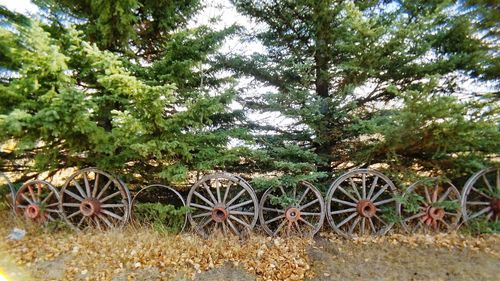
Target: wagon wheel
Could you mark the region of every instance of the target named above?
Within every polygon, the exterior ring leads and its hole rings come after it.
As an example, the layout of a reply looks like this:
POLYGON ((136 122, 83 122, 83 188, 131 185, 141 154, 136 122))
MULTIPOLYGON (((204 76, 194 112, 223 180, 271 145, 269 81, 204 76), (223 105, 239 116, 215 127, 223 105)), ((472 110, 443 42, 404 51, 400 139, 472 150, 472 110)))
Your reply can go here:
POLYGON ((60 198, 58 190, 49 183, 41 180, 34 180, 24 184, 18 191, 16 194, 15 199, 14 209, 17 214, 24 217, 29 220, 37 223, 44 224, 49 221, 53 221, 59 218, 59 211, 58 207, 60 198))
POLYGON ((358 169, 344 174, 331 184, 326 197, 327 218, 332 228, 339 234, 347 238, 352 237, 353 233, 377 235, 383 235, 391 228, 397 217, 396 211, 397 203, 395 197, 396 193, 396 189, 393 183, 386 176, 379 172, 367 169, 358 169))
POLYGON ((322 226, 325 214, 325 209, 323 199, 319 190, 311 184, 307 182, 301 182, 291 190, 291 194, 287 194, 283 187, 274 188, 270 188, 266 190, 261 199, 259 207, 259 216, 262 227, 269 235, 275 236, 282 233, 289 236, 294 234, 307 237, 313 237, 319 230, 322 226))
POLYGON ((460 194, 457 188, 449 181, 444 181, 437 178, 429 178, 415 183, 410 186, 403 195, 402 200, 405 204, 398 204, 398 213, 402 219, 401 224, 405 231, 412 233, 420 231, 426 232, 430 230, 434 231, 449 232, 457 228, 461 217, 460 198, 460 194))
POLYGON ((463 219, 467 222, 473 220, 500 221, 500 167, 494 167, 481 170, 469 178, 462 192, 462 199, 461 203, 463 219))
POLYGON ((16 193, 15 189, 11 182, 10 182, 8 178, 4 173, 0 172, 0 180, 3 180, 2 184, 6 184, 9 189, 9 195, 6 195, 6 198, 9 205, 15 213, 15 206, 14 208, 15 203, 15 199, 16 193))
POLYGON ((200 234, 206 237, 208 234, 220 232, 225 235, 232 233, 240 236, 244 234, 248 234, 256 224, 258 216, 257 212, 258 208, 258 201, 254 191, 249 184, 240 177, 225 173, 208 175, 204 177, 191 188, 187 198, 187 204, 191 211, 188 215, 188 219, 195 230, 200 234))
MULTIPOLYGON (((153 184, 142 189, 133 197, 131 207, 132 205, 132 217, 135 221, 139 221, 141 223, 154 223, 154 219, 145 214, 144 216, 138 214, 138 210, 141 208, 146 208, 146 205, 141 206, 141 204, 157 204, 165 206, 170 205, 178 209, 186 206, 184 199, 175 189, 161 184, 153 184)), ((162 226, 175 229, 178 228, 178 232, 182 232, 187 224, 187 213, 185 213, 182 220, 178 222, 169 220, 169 218, 165 218, 165 222, 162 222, 162 226)))
POLYGON ((61 191, 60 210, 63 217, 68 224, 75 229, 83 229, 89 227, 96 227, 99 229, 104 229, 122 226, 128 221, 129 215, 129 207, 130 197, 128 189, 118 179, 103 171, 93 168, 88 168, 79 171, 72 175, 67 181, 61 191))

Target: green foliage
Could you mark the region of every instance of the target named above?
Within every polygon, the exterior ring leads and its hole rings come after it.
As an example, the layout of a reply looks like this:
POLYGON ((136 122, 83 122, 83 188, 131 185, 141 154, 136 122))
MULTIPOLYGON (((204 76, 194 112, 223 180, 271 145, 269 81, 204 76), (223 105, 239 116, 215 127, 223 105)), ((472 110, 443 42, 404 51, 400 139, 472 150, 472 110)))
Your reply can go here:
POLYGON ((413 193, 409 193, 404 196, 396 196, 396 200, 403 206, 403 209, 406 213, 413 214, 420 212, 420 208, 425 201, 424 197, 419 195, 419 194, 412 192, 413 193))
POLYGON ((126 177, 127 182, 163 179, 167 182, 182 182, 193 172, 225 169, 257 176, 252 183, 258 189, 280 186, 288 189, 303 180, 313 182, 323 190, 333 174, 350 168, 377 165, 398 182, 407 182, 422 172, 444 175, 453 180, 468 175, 490 164, 500 153, 500 143, 498 89, 500 78, 497 41, 498 27, 495 5, 487 1, 265 1, 233 0, 236 9, 265 27, 250 34, 239 26, 217 29, 213 26, 188 24, 202 8, 200 1, 93 0, 77 1, 34 0, 42 10, 35 20, 0 7, 0 144, 10 141, 17 144, 13 153, 1 152, 0 168, 20 169, 38 172, 72 166, 96 166, 126 177), (220 55, 219 50, 226 39, 238 33, 246 39, 259 41, 265 46, 265 53, 220 55), (287 118, 285 124, 246 120, 250 113, 262 113, 287 118), (266 93, 237 85, 242 77, 255 77, 253 85, 269 87, 266 93), (244 110, 233 110, 235 99, 244 106, 244 110))
POLYGON ((395 110, 381 112, 375 115, 369 120, 361 121, 352 127, 354 131, 365 132, 365 139, 355 156, 363 161, 370 162, 383 162, 390 163, 391 169, 398 170, 416 166, 423 170, 436 170, 445 172, 450 177, 456 177, 465 174, 470 174, 488 165, 488 156, 500 153, 500 144, 495 140, 500 138, 498 113, 500 109, 496 103, 476 102, 459 102, 456 97, 432 93, 437 84, 434 80, 420 91, 410 91, 398 94, 404 104, 402 108, 395 110))
POLYGON ((295 198, 289 194, 283 194, 279 196, 271 195, 269 196, 270 202, 273 205, 278 205, 282 208, 284 209, 289 207, 292 206, 297 206, 298 204, 298 198, 295 198))
POLYGON ((185 215, 190 212, 190 207, 184 207, 177 208, 173 205, 157 203, 136 203, 134 207, 134 215, 138 221, 142 224, 150 226, 157 231, 163 233, 176 233, 180 232, 185 221, 185 215))
POLYGON ((460 230, 464 233, 471 235, 490 234, 500 234, 500 222, 498 221, 492 221, 476 219, 476 220, 469 221, 467 225, 463 226, 460 230))
MULTIPOLYGON (((13 140, 16 144, 15 152, 5 154, 3 165, 24 159, 35 160, 24 166, 14 166, 34 171, 55 170, 70 166, 96 166, 127 177, 127 181, 133 181, 132 175, 141 174, 143 180, 162 178, 168 182, 183 182, 189 172, 222 169, 227 165, 239 162, 238 149, 227 149, 230 140, 247 137, 246 130, 235 128, 234 124, 242 117, 241 113, 229 108, 235 96, 232 81, 226 77, 221 78, 209 58, 220 46, 221 42, 234 31, 234 27, 217 31, 205 26, 183 29, 184 23, 198 7, 198 1, 176 3, 163 1, 155 2, 119 1, 113 4, 100 1, 68 2, 38 1, 39 6, 48 8, 45 21, 26 19, 27 23, 22 25, 10 14, 0 13, 3 24, 0 34, 5 40, 0 41, 0 57, 5 58, 0 80, 0 143, 13 140), (148 65, 122 55, 124 43, 152 35, 147 32, 161 32, 161 37, 153 48, 155 61, 148 65), (129 24, 139 19, 122 19, 115 25, 106 20, 123 14, 133 17, 144 17, 157 27, 140 32, 129 24), (81 18, 76 23, 60 22, 60 14, 81 18), (155 11, 163 5, 170 9, 155 11), (164 18, 172 13, 176 16, 164 18), (148 13, 154 13, 152 20, 148 13), (124 28, 123 32, 114 29, 124 28), (140 10, 136 15, 134 9, 140 10)), ((132 44, 125 47, 133 49, 139 45, 138 40, 136 45, 132 44)), ((140 44, 149 44, 145 38, 140 44)))
POLYGON ((402 219, 397 213, 394 207, 386 206, 382 206, 378 212, 380 213, 380 217, 386 222, 390 224, 395 224, 400 223, 402 219))
MULTIPOLYGON (((320 172, 330 172, 384 163, 388 170, 384 171, 405 182, 418 171, 445 175, 451 178, 463 177, 492 163, 487 159, 500 154, 499 140, 498 93, 498 46, 489 43, 496 40, 494 28, 496 24, 488 10, 492 4, 487 1, 468 1, 458 3, 453 1, 267 1, 233 0, 237 10, 267 27, 260 32, 244 35, 259 41, 265 46, 267 52, 220 58, 221 62, 238 75, 254 77, 259 82, 258 86, 271 86, 275 89, 260 95, 246 95, 246 105, 254 111, 278 113, 289 118, 288 126, 276 124, 250 124, 250 128, 259 136, 256 141, 267 154, 275 148, 299 146, 315 155, 299 162, 293 159, 280 159, 278 155, 269 157, 291 164, 273 168, 298 174, 297 165, 311 164, 320 172), (487 90, 479 91, 473 86, 463 88, 463 81, 482 86, 487 90)), ((255 159, 267 163, 272 163, 271 159, 255 159)))
POLYGON ((48 232, 51 233, 49 232, 71 231, 71 229, 70 227, 64 220, 60 219, 55 219, 57 220, 49 221, 48 221, 43 230, 48 232))
POLYGON ((8 209, 12 203, 11 195, 9 187, 6 185, 0 185, 0 211, 2 211, 8 209))
POLYGON ((443 200, 445 201, 437 202, 433 202, 431 205, 432 207, 437 208, 442 208, 447 211, 455 211, 459 209, 460 207, 460 202, 457 200, 443 200))
POLYGON ((68 21, 76 25, 77 29, 83 31, 86 40, 92 43, 96 43, 99 48, 127 54, 133 56, 138 56, 149 61, 160 57, 164 48, 163 44, 168 43, 170 32, 185 27, 188 21, 201 7, 199 0, 150 1, 146 0, 118 0, 114 1, 96 0, 71 1, 67 0, 33 0, 37 5, 49 14, 49 18, 52 22, 52 28, 56 31, 64 31, 61 25, 68 21))

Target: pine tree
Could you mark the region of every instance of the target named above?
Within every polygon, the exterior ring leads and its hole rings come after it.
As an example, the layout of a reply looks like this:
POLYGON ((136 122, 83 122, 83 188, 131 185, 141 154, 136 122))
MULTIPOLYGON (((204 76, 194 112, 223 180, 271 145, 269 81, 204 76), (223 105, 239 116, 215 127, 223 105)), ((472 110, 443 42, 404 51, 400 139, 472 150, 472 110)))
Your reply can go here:
POLYGON ((56 171, 63 168, 95 166, 124 176, 128 183, 161 180, 172 183, 184 181, 190 172, 222 169, 227 165, 240 162, 238 148, 228 149, 230 139, 245 137, 245 131, 234 126, 243 115, 229 107, 234 97, 233 84, 230 77, 221 77, 210 59, 226 37, 234 32, 234 27, 217 31, 205 26, 184 29, 185 23, 199 8, 198 1, 152 1, 85 1, 81 2, 59 1, 36 1, 42 7, 48 8, 40 22, 1 8, 0 51, 2 69, 0 88, 0 144, 9 141, 17 144, 13 153, 1 152, 0 170, 14 170, 26 172, 56 171), (132 3, 137 10, 122 9, 132 3), (135 19, 120 18, 123 13, 135 19), (113 11, 102 8, 101 3, 113 11), (153 40, 159 31, 158 41, 153 40), (77 15, 79 20, 72 24, 77 15))
MULTIPOLYGON (((487 164, 488 156, 500 154, 499 145, 491 141, 500 139, 498 121, 498 44, 492 43, 491 14, 484 14, 488 9, 482 4, 489 1, 469 1, 473 8, 461 2, 449 1, 345 1, 323 0, 299 1, 265 1, 233 0, 238 11, 250 17, 263 26, 263 31, 248 35, 266 46, 266 53, 221 58, 221 63, 239 75, 253 77, 263 85, 275 87, 275 91, 262 95, 251 95, 246 101, 247 107, 260 112, 277 112, 289 118, 292 124, 286 128, 270 125, 250 124, 256 135, 271 131, 258 141, 268 151, 283 149, 290 151, 287 158, 277 153, 273 159, 265 159, 266 163, 276 163, 275 168, 288 167, 298 160, 292 155, 297 146, 315 155, 301 161, 317 167, 319 172, 329 173, 346 169, 387 163, 389 168, 404 174, 417 169, 454 176, 487 164), (489 84, 487 93, 461 88, 461 81, 489 84), (477 96, 466 102, 460 101, 471 96, 477 96), (435 124, 428 131, 428 123, 435 124), (401 160, 397 166, 394 159, 401 160)), ((311 171, 296 170, 291 174, 303 176, 311 171)))

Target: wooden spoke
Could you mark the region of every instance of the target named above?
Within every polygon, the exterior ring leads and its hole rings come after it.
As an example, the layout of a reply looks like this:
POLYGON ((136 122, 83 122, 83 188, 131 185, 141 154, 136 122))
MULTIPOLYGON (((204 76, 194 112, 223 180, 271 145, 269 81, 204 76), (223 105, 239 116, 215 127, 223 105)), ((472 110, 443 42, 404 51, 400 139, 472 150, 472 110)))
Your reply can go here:
POLYGON ((234 197, 226 204, 226 206, 230 206, 240 197, 247 191, 243 189, 244 190, 242 190, 234 197))
POLYGON ((342 221, 337 225, 335 225, 339 228, 343 225, 345 224, 352 219, 357 216, 357 213, 353 213, 355 214, 352 214, 342 221))
POLYGON ((407 198, 413 196, 417 196, 421 198, 425 198, 425 201, 420 203, 418 212, 406 211, 406 205, 398 203, 398 215, 402 218, 401 223, 402 227, 409 233, 414 233, 417 231, 433 232, 440 231, 450 231, 457 228, 461 216, 461 212, 459 206, 453 213, 447 211, 437 203, 459 201, 460 199, 460 194, 458 190, 450 181, 437 178, 429 178, 424 180, 418 181, 410 186, 402 197, 407 198), (441 225, 446 225, 440 221, 443 220, 449 227, 442 229, 441 225), (439 196, 440 190, 444 190, 443 194, 439 196))
POLYGON ((496 220, 500 217, 497 212, 492 209, 498 202, 499 199, 494 196, 500 194, 500 167, 493 167, 489 168, 486 168, 475 173, 468 179, 464 186, 461 199, 462 215, 465 223, 469 223, 472 220, 479 219, 496 220))
POLYGON ((359 200, 354 198, 353 196, 346 191, 340 186, 338 186, 337 189, 339 190, 352 200, 352 201, 357 203, 359 200))
POLYGON ((281 215, 277 216, 264 222, 265 224, 269 224, 269 223, 282 219, 286 218, 285 217, 285 215, 281 215))
POLYGON ((202 185, 205 190, 206 190, 210 197, 213 203, 218 203, 218 202, 214 195, 206 183, 203 183, 202 185))
POLYGON ((92 193, 92 197, 94 197, 94 199, 97 195, 98 188, 99 182, 99 174, 95 174, 95 178, 94 187, 92 193))
POLYGON ((199 193, 195 191, 193 194, 197 197, 204 201, 207 204, 212 207, 214 207, 214 203, 209 201, 209 200, 199 193))
POLYGON ((81 197, 68 190, 64 190, 64 193, 69 195, 75 199, 79 201, 83 201, 84 199, 81 197))
POLYGON ((375 206, 378 206, 393 202, 397 199, 394 198, 390 198, 385 200, 379 201, 374 203, 375 206))
POLYGON ((371 201, 375 201, 383 192, 385 192, 389 185, 387 184, 383 187, 374 195, 373 196, 371 199, 370 197, 371 201))
POLYGON ((245 201, 235 205, 228 205, 227 209, 230 210, 236 209, 242 207, 246 205, 248 205, 254 202, 251 198, 250 200, 245 201))
POLYGON ((382 208, 378 207, 392 202, 396 203, 396 188, 389 178, 377 171, 366 169, 358 169, 343 174, 332 183, 327 193, 326 198, 328 221, 331 227, 339 234, 347 238, 351 237, 355 234, 363 235, 368 232, 372 234, 380 235, 385 233, 392 227, 392 223, 375 224, 373 220, 377 220, 376 216, 386 213, 386 207, 382 208), (359 199, 354 198, 350 194, 355 194, 359 199))
POLYGON ((55 218, 49 214, 57 214, 56 219, 59 215, 59 210, 53 208, 59 205, 59 191, 49 183, 42 180, 33 180, 23 184, 14 196, 14 205, 13 207, 16 214, 22 216, 26 219, 36 223, 46 225, 48 221, 55 220, 55 218))
POLYGON ((358 204, 354 204, 354 203, 341 200, 334 198, 332 198, 331 201, 346 205, 356 207, 357 205, 358 204))
POLYGON ((213 232, 217 232, 225 234, 232 232, 238 235, 243 234, 242 225, 245 231, 250 230, 255 226, 257 218, 257 201, 256 196, 252 188, 241 178, 229 174, 221 173, 206 176, 202 178, 191 187, 187 199, 187 206, 191 208, 191 212, 187 214, 188 220, 195 228, 198 233, 206 237, 213 232), (200 224, 198 220, 205 217, 209 217, 213 224, 200 224), (202 195, 202 190, 204 194, 209 194, 206 196, 202 195), (211 191, 215 190, 215 194, 211 191))
POLYGON ((93 168, 87 168, 78 171, 71 175, 63 187, 61 191, 60 209, 62 218, 74 229, 79 230, 89 227, 96 227, 100 230, 104 230, 112 227, 120 227, 126 224, 130 216, 130 209, 129 203, 131 200, 129 192, 124 183, 106 172, 93 168), (110 222, 116 220, 116 224, 110 222), (76 189, 78 194, 74 193, 76 189))
POLYGON ((286 194, 283 187, 274 188, 270 188, 265 191, 260 201, 259 216, 262 227, 267 234, 274 236, 279 234, 286 235, 290 235, 294 234, 302 236, 314 236, 321 227, 324 219, 325 212, 324 205, 324 201, 318 189, 308 182, 302 182, 293 187, 292 196, 299 197, 298 201, 285 203, 273 202, 274 198, 278 198, 286 194), (309 230, 305 231, 303 223, 306 224, 309 230))
POLYGON ((352 234, 354 229, 358 223, 361 219, 362 218, 358 216, 357 218, 356 216, 356 218, 349 228, 348 232, 351 236, 352 234))
POLYGON ((110 199, 119 195, 121 195, 121 191, 118 191, 100 200, 101 203, 108 201, 110 199))
POLYGON ((86 197, 91 197, 92 195, 90 186, 87 176, 86 172, 85 174, 83 174, 84 183, 86 190, 86 197))
POLYGON ((75 182, 75 186, 78 191, 82 197, 82 198, 86 198, 87 196, 87 195, 83 190, 79 183, 76 180, 75 182))
POLYGON ((113 183, 112 180, 108 180, 108 181, 101 191, 99 193, 96 198, 99 199, 100 199, 111 185, 113 183))
POLYGON ((242 211, 231 210, 230 213, 230 214, 237 215, 253 216, 254 216, 255 213, 254 212, 250 212, 242 211))

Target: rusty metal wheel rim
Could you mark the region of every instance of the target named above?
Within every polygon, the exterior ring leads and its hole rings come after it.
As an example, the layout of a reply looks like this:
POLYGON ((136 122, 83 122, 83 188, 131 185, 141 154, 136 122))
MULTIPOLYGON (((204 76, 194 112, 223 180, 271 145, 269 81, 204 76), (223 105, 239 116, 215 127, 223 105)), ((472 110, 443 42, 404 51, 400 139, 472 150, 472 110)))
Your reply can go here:
POLYGON ((191 208, 191 212, 188 215, 188 219, 191 225, 196 232, 205 237, 214 233, 220 233, 224 235, 234 234, 240 236, 246 235, 252 230, 256 223, 258 218, 258 201, 255 193, 251 186, 241 178, 227 173, 218 173, 205 176, 190 189, 187 199, 187 206, 191 208))
MULTIPOLYGON (((134 218, 134 208, 140 197, 146 192, 154 188, 158 188, 165 189, 165 191, 174 194, 174 195, 182 204, 182 206, 186 206, 185 200, 184 199, 180 193, 174 189, 168 186, 159 184, 154 184, 145 187, 135 194, 131 202, 132 218, 134 218)), ((184 223, 178 233, 183 232, 187 223, 188 219, 186 214, 184 219, 184 223)))
POLYGON ((449 232, 455 230, 459 225, 462 214, 460 206, 461 198, 460 191, 449 181, 440 179, 436 177, 425 180, 417 181, 406 190, 402 197, 403 203, 408 196, 417 195, 424 199, 417 213, 410 213, 404 210, 404 204, 398 204, 398 214, 401 219, 401 225, 405 231, 409 233, 426 232, 449 232), (458 205, 456 209, 452 210, 446 210, 438 204, 448 201, 455 201, 458 205))
POLYGON ((346 238, 352 237, 356 229, 358 234, 382 235, 388 232, 394 224, 394 222, 384 218, 385 215, 396 215, 397 211, 397 204, 395 196, 397 194, 396 189, 392 181, 380 172, 368 169, 358 169, 343 174, 336 180, 331 185, 327 193, 326 200, 327 220, 334 231, 346 238), (371 217, 364 215, 364 210, 371 212, 376 211, 371 217), (371 210, 366 210, 366 205, 371 210), (371 209, 375 206, 375 210, 371 209))
POLYGON ((18 191, 16 194, 14 204, 14 210, 17 215, 22 216, 31 221, 42 224, 59 219, 59 201, 60 199, 58 190, 48 182, 41 180, 34 180, 25 183, 18 191))
POLYGON ((466 223, 472 220, 500 221, 500 167, 493 167, 491 168, 487 168, 479 171, 470 177, 466 183, 462 192, 461 205, 463 218, 466 223))
POLYGON ((6 184, 9 189, 11 198, 7 198, 10 199, 10 203, 9 201, 10 207, 14 212, 14 213, 16 212, 15 207, 15 205, 16 191, 14 187, 7 176, 2 172, 0 172, 0 178, 2 178, 5 180, 6 184))
POLYGON ((118 227, 125 225, 129 219, 130 209, 130 195, 128 190, 124 184, 118 179, 110 174, 95 168, 87 168, 79 171, 70 176, 61 190, 60 202, 59 206, 63 219, 73 228, 79 230, 91 227, 97 228, 101 230, 118 227))
POLYGON ((272 236, 283 234, 287 236, 296 235, 307 237, 313 237, 320 229, 323 223, 325 214, 325 208, 323 198, 319 190, 310 183, 304 181, 300 183, 292 189, 291 196, 295 202, 286 206, 278 204, 273 204, 272 200, 273 196, 288 196, 283 187, 273 188, 267 189, 260 200, 259 213, 260 224, 266 233, 272 236))

